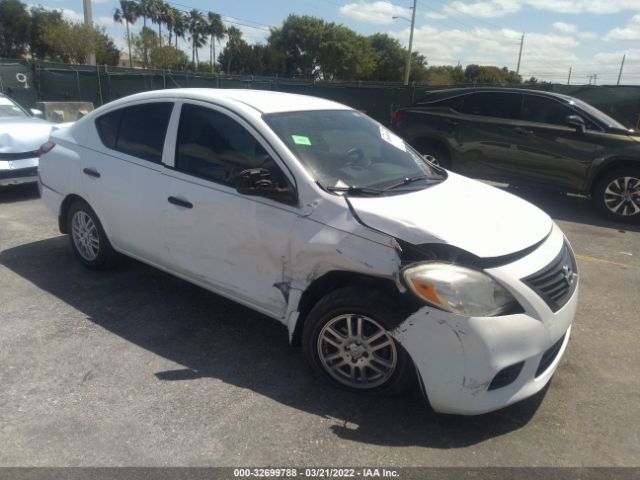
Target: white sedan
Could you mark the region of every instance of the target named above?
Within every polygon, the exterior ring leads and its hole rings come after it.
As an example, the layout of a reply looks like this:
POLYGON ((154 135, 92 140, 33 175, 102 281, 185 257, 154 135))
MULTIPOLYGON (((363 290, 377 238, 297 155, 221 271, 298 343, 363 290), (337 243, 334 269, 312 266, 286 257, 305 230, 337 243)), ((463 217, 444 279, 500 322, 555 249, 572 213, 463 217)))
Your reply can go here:
POLYGON ((578 280, 574 255, 562 232, 545 213, 515 196, 439 168, 421 157, 399 137, 365 115, 338 103, 313 97, 247 90, 180 89, 147 92, 124 98, 97 109, 68 128, 55 132, 41 150, 40 179, 43 200, 59 219, 60 231, 70 234, 70 244, 78 259, 92 269, 110 265, 118 251, 248 306, 285 324, 293 344, 301 344, 310 366, 322 378, 346 389, 389 394, 420 384, 436 412, 478 414, 500 408, 539 392, 553 375, 567 345, 576 308, 578 280))
POLYGON ((35 182, 37 181, 38 151, 40 145, 47 140, 54 124, 36 117, 43 113, 38 110, 27 111, 7 96, 0 93, 0 187, 35 182))

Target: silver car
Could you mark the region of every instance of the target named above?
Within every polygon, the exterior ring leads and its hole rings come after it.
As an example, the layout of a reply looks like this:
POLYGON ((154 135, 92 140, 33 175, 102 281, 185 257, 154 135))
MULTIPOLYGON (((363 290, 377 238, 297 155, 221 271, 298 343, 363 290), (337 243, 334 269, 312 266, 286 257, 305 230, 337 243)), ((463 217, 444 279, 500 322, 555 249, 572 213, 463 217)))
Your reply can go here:
POLYGON ((4 94, 0 94, 0 187, 32 182, 37 182, 38 152, 40 146, 48 140, 53 124, 49 122, 36 117, 42 113, 36 110, 27 111, 4 94))

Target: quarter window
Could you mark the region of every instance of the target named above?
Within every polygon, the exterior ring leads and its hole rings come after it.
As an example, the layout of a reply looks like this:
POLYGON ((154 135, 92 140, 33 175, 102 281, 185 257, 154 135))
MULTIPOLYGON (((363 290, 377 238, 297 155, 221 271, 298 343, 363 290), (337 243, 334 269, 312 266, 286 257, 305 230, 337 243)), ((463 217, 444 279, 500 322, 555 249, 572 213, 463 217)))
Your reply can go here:
POLYGON ((258 168, 267 169, 280 187, 287 187, 288 182, 272 158, 250 132, 234 120, 219 112, 211 109, 185 103, 182 108, 176 148, 175 166, 178 170, 214 181, 225 185, 234 186, 236 177, 245 169, 258 168))
POLYGON ((100 117, 96 121, 96 126, 102 142, 107 147, 136 157, 156 163, 161 163, 164 141, 173 105, 173 103, 152 103, 137 105, 114 111, 100 117))

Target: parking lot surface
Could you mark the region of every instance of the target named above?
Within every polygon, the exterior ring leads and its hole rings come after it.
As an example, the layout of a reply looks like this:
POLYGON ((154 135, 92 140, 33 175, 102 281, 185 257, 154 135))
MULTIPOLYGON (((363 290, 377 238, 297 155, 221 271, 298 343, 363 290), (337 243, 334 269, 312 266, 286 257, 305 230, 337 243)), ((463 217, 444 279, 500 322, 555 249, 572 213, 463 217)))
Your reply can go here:
POLYGON ((300 349, 288 347, 286 330, 275 321, 169 275, 132 260, 123 259, 113 271, 93 273, 80 265, 32 186, 0 191, 0 446, 0 466, 320 466, 639 466, 640 458, 640 227, 609 223, 593 212, 587 199, 550 194, 516 192, 549 212, 568 236, 577 256, 580 279, 580 301, 569 347, 548 389, 535 397, 497 412, 474 418, 433 414, 418 394, 397 398, 379 398, 341 392, 318 382, 305 364, 300 349))

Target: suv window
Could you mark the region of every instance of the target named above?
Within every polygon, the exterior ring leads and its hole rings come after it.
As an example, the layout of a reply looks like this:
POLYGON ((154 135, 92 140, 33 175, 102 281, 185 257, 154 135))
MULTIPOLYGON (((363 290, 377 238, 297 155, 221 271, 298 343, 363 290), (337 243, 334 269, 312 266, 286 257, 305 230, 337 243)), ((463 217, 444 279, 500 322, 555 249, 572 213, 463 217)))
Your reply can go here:
POLYGON ((186 173, 205 178, 224 185, 234 186, 236 177, 245 169, 262 168, 269 170, 272 178, 280 187, 288 187, 288 182, 272 158, 250 132, 234 120, 217 111, 196 105, 184 104, 181 113, 176 147, 175 168, 186 173))
POLYGON ((428 106, 444 108, 449 108, 455 111, 459 112, 463 111, 465 101, 467 101, 468 95, 459 95, 457 96, 448 98, 441 100, 428 104, 428 106))
POLYGON ((164 141, 173 105, 168 102, 137 105, 120 109, 101 116, 96 121, 96 126, 101 140, 106 147, 146 160, 157 163, 161 162, 164 141))
POLYGON ((566 117, 575 113, 571 108, 554 99, 544 97, 535 95, 524 95, 521 115, 521 119, 525 121, 535 122, 566 126, 566 117))
POLYGON ((477 92, 469 95, 465 98, 460 110, 462 113, 507 119, 517 119, 520 109, 521 95, 514 93, 486 92, 477 92))

